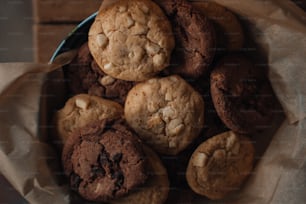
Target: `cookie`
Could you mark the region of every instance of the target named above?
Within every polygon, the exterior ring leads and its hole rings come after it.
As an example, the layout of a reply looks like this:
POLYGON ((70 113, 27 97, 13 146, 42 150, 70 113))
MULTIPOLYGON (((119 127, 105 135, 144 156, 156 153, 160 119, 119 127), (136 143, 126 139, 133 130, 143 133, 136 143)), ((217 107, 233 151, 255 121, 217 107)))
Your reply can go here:
POLYGON ((76 130, 66 141, 62 154, 62 162, 65 174, 69 177, 71 188, 76 191, 84 198, 91 201, 104 202, 121 197, 145 182, 147 178, 145 166, 146 162, 141 142, 136 135, 127 128, 123 121, 103 120, 103 121, 92 123, 83 128, 76 130))
POLYGON ((123 115, 123 107, 118 103, 95 96, 91 96, 86 94, 79 94, 69 99, 66 103, 64 107, 55 114, 54 121, 56 130, 56 134, 59 138, 61 143, 65 143, 65 142, 69 136, 75 129, 80 128, 85 126, 89 123, 99 120, 108 119, 120 119, 123 115))
POLYGON ((215 28, 217 40, 217 51, 238 51, 243 47, 245 38, 243 29, 241 24, 236 16, 231 11, 220 5, 214 2, 202 1, 198 1, 196 2, 192 2, 192 5, 202 13, 206 15, 213 23, 215 28))
POLYGON ((213 61, 215 50, 215 36, 214 27, 206 17, 197 10, 186 0, 170 0, 166 1, 162 0, 157 0, 157 2, 165 12, 171 23, 175 37, 176 45, 171 60, 171 65, 166 71, 174 74, 178 74, 184 77, 196 78, 208 72, 209 66, 213 61))
POLYGON ((148 178, 145 184, 141 186, 137 189, 133 191, 131 191, 128 195, 112 201, 109 203, 116 204, 129 204, 133 203, 152 204, 164 204, 167 199, 169 191, 169 184, 167 171, 163 165, 157 154, 148 147, 143 145, 143 149, 147 160, 148 178))
POLYGON ((170 23, 160 8, 153 2, 149 0, 120 0, 104 9, 100 10, 89 32, 89 47, 92 54, 97 63, 104 72, 115 78, 131 81, 142 81, 152 77, 168 66, 172 50, 174 46, 174 39, 170 23))
POLYGON ((252 170, 254 158, 254 148, 252 142, 247 137, 233 133, 232 130, 218 135, 211 138, 199 145, 192 155, 189 162, 186 173, 187 182, 193 191, 210 199, 215 200, 224 198, 229 193, 236 190, 240 187, 252 170))
POLYGON ((199 134, 204 124, 204 102, 201 96, 187 83, 180 77, 176 75, 162 78, 154 78, 138 84, 132 88, 128 94, 125 105, 124 110, 125 117, 128 123, 138 134, 143 140, 159 153, 174 155, 186 148, 199 134))
POLYGON ((86 41, 79 49, 78 54, 72 62, 64 68, 66 78, 68 82, 68 86, 70 91, 72 95, 83 93, 87 93, 91 95, 99 96, 103 98, 113 100, 123 105, 128 91, 133 87, 134 83, 133 82, 116 79, 104 73, 97 64, 94 60, 91 55, 88 47, 88 43, 86 41))
POLYGON ((241 55, 230 55, 223 58, 220 62, 214 69, 211 74, 211 93, 214 105, 219 116, 225 125, 232 130, 239 133, 250 133, 270 127, 272 123, 271 119, 273 115, 274 107, 276 103, 276 99, 270 84, 263 69, 261 67, 257 67, 247 58, 241 55))

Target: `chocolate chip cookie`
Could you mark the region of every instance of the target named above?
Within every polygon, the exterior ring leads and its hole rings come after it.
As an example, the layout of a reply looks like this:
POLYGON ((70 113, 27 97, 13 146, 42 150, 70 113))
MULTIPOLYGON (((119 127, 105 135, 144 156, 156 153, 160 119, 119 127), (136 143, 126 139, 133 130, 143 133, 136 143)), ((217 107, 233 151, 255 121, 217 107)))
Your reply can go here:
POLYGON ((75 129, 80 128, 85 126, 89 123, 106 119, 120 119, 123 115, 123 107, 118 103, 95 96, 91 96, 87 94, 79 94, 69 99, 66 103, 64 107, 55 114, 54 120, 56 132, 57 137, 61 140, 60 143, 64 143, 70 135, 75 129))
POLYGON ((88 43, 84 43, 79 49, 78 54, 75 58, 69 65, 64 68, 65 72, 66 78, 68 82, 69 89, 72 95, 83 93, 87 93, 91 95, 99 96, 108 99, 113 100, 123 105, 128 91, 133 87, 134 83, 133 82, 116 79, 104 73, 97 64, 91 55, 88 47, 88 43))
POLYGON ((131 89, 127 97, 124 110, 125 117, 128 123, 138 134, 142 138, 144 142, 150 145, 154 149, 160 153, 175 155, 187 147, 199 134, 204 124, 204 102, 201 96, 186 82, 179 76, 174 75, 169 77, 159 78, 154 78, 138 84, 131 89))
POLYGON ((109 75, 115 78, 131 81, 142 81, 152 77, 168 66, 172 50, 174 46, 174 38, 172 32, 171 26, 167 18, 159 7, 155 3, 150 0, 120 0, 106 8, 100 10, 89 32, 89 47, 92 55, 102 70, 109 75))
POLYGON ((241 55, 230 55, 223 58, 220 62, 214 69, 211 74, 211 93, 214 105, 219 116, 226 126, 236 132, 241 133, 251 133, 257 130, 265 129, 270 127, 272 123, 273 113, 275 110, 276 98, 270 84, 262 67, 257 67, 247 58, 241 55))
POLYGON ((209 19, 197 10, 186 0, 155 0, 165 12, 171 23, 175 37, 176 44, 171 60, 171 65, 166 71, 174 74, 178 74, 187 77, 196 78, 207 72, 214 57, 215 49, 215 35, 214 28, 209 19))
POLYGON ((245 180, 252 170, 254 158, 254 148, 252 142, 247 137, 233 133, 232 130, 218 135, 211 138, 199 145, 192 155, 189 162, 186 173, 187 181, 192 190, 199 194, 207 197, 213 200, 222 199, 229 193, 238 189, 245 180))
POLYGON ((62 161, 65 173, 69 178, 72 189, 76 191, 84 198, 91 201, 104 202, 121 197, 145 182, 147 178, 146 169, 146 162, 141 142, 133 132, 129 130, 123 121, 103 120, 103 121, 90 124, 83 128, 77 130, 67 139, 62 154, 62 161))

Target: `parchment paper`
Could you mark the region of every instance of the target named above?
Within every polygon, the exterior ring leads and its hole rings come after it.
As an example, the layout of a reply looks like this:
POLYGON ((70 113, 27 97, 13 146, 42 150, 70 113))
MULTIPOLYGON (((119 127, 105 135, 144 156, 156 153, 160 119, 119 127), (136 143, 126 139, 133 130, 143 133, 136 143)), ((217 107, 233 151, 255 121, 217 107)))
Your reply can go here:
MULTIPOLYGON (((302 83, 306 76, 306 14, 289 1, 285 0, 214 0, 237 13, 243 20, 256 43, 266 56, 269 67, 269 77, 277 96, 285 111, 287 118, 275 134, 265 152, 256 165, 254 173, 236 196, 227 200, 223 200, 222 203, 275 203, 280 204, 294 203, 298 204, 306 202, 306 104, 305 100, 306 90, 306 83, 302 83)), ((41 141, 41 130, 49 127, 38 127, 38 121, 40 114, 39 106, 41 97, 48 97, 48 95, 41 96, 41 91, 45 76, 44 70, 50 71, 70 61, 73 55, 67 54, 52 65, 14 64, 0 64, 0 171, 23 197, 31 203, 40 204, 69 203, 70 198, 66 187, 59 184, 56 177, 62 173, 53 169, 50 164, 55 163, 58 158, 55 150, 47 143, 41 141)), ((219 203, 210 201, 205 199, 205 203, 219 203)), ((103 1, 110 4, 110 1, 103 1)))

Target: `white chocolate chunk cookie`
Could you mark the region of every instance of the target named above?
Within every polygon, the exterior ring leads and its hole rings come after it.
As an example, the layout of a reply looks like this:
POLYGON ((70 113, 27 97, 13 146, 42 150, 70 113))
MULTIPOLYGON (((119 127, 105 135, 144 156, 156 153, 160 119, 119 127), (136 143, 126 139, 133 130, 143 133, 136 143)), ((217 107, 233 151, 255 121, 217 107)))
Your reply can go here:
POLYGON ((128 123, 138 134, 142 139, 154 149, 160 153, 175 155, 187 147, 199 134, 204 124, 204 102, 202 98, 191 86, 178 76, 171 76, 163 78, 154 78, 138 84, 130 90, 127 97, 124 110, 125 117, 128 123))
POLYGON ((101 98, 96 96, 92 96, 85 94, 80 94, 73 97, 68 100, 63 108, 56 113, 55 118, 56 134, 64 144, 70 134, 77 128, 81 128, 85 126, 90 123, 101 120, 108 119, 118 119, 122 117, 123 113, 123 109, 121 105, 115 102, 101 98))
POLYGON ((252 142, 247 137, 233 133, 231 130, 211 138, 199 145, 192 155, 189 162, 186 173, 187 182, 193 191, 199 194, 207 197, 213 200, 221 199, 231 192, 238 189, 250 173, 252 171, 254 158, 254 148, 252 142))
POLYGON ((150 78, 160 71, 167 67, 169 63, 172 50, 174 47, 174 39, 170 23, 167 18, 158 6, 150 0, 121 0, 104 9, 100 10, 89 32, 89 47, 92 55, 102 70, 109 75, 115 78, 130 81, 141 81, 150 78))

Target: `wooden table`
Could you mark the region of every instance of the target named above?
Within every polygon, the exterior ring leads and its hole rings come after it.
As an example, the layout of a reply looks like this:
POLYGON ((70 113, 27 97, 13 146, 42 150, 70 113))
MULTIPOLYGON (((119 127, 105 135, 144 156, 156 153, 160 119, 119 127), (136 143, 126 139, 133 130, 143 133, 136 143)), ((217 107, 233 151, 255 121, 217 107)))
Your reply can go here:
MULTIPOLYGON (((33 0, 34 8, 34 17, 35 21, 34 26, 34 45, 35 49, 34 58, 36 62, 48 62, 52 54, 56 48, 59 44, 76 25, 90 15, 98 10, 103 0, 37 0, 33 0)), ((297 5, 306 10, 306 0, 293 0, 297 5)))
POLYGON ((76 25, 83 20, 98 10, 103 0, 33 0, 33 4, 34 10, 33 9, 34 21, 34 47, 35 49, 34 58, 36 62, 48 62, 56 48, 59 44, 76 25))

